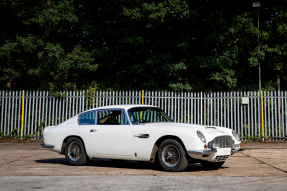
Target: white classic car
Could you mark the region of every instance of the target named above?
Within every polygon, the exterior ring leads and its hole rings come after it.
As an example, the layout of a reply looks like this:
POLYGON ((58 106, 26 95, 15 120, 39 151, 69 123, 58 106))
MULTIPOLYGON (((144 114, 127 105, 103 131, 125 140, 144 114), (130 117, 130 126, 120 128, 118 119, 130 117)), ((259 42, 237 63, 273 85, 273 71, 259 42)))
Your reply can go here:
POLYGON ((211 168, 220 168, 232 153, 240 151, 241 142, 239 137, 233 130, 223 127, 195 125, 189 124, 175 123, 158 107, 146 105, 115 105, 96 108, 83 112, 56 126, 50 126, 45 128, 44 133, 44 143, 42 146, 65 155, 68 162, 72 165, 83 165, 91 158, 102 158, 120 160, 132 160, 141 161, 158 162, 163 169, 167 171, 183 171, 189 163, 201 163, 204 167, 211 168))

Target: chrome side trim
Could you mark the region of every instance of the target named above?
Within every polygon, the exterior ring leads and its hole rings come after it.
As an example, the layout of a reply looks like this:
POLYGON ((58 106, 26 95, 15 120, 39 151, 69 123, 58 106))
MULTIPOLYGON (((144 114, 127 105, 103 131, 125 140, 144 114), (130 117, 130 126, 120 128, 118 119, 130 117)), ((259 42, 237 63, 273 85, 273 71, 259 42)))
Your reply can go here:
POLYGON ((54 145, 51 145, 41 144, 42 147, 47 148, 54 148, 54 145))
POLYGON ((189 151, 191 150, 187 151, 189 154, 195 154, 197 155, 210 154, 218 152, 216 150, 212 150, 200 151, 189 151))

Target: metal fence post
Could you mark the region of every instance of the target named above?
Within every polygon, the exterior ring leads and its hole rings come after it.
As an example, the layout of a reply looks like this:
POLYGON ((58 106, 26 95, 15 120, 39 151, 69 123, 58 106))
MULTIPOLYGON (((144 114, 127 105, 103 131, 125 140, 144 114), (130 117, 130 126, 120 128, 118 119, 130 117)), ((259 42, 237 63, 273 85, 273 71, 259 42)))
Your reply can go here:
POLYGON ((24 90, 22 90, 22 110, 21 123, 21 138, 23 138, 23 125, 24 111, 24 90))
POLYGON ((202 126, 202 119, 203 111, 203 107, 202 102, 203 104, 202 90, 201 92, 201 105, 200 103, 201 110, 200 117, 201 121, 200 123, 202 126))
POLYGON ((142 90, 142 105, 144 105, 144 90, 142 90))
POLYGON ((263 105, 263 90, 261 90, 261 115, 262 123, 261 121, 262 129, 262 138, 264 141, 264 135, 265 137, 264 132, 264 120, 263 105))

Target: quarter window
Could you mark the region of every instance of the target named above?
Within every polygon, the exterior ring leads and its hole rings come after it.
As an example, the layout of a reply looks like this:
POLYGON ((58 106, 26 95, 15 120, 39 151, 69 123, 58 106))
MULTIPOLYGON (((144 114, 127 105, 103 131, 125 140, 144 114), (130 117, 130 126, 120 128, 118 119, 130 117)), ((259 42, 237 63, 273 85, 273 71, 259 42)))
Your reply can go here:
POLYGON ((95 120, 96 112, 94 111, 90 112, 88 112, 80 115, 78 119, 79 126, 80 125, 95 125, 95 120))

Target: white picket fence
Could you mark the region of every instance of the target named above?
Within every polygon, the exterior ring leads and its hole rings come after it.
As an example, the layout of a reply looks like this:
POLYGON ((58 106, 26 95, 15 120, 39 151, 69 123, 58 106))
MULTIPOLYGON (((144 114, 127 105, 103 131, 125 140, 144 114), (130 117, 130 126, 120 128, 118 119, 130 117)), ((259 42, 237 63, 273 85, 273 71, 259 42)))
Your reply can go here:
POLYGON ((12 131, 16 129, 18 135, 29 135, 37 133, 41 135, 43 128, 38 127, 56 125, 85 110, 101 106, 124 104, 141 104, 154 105, 161 108, 176 122, 198 124, 209 126, 223 126, 234 130, 238 132, 242 139, 247 139, 251 137, 259 137, 264 136, 270 139, 275 140, 287 139, 287 96, 286 91, 280 92, 264 91, 262 97, 260 92, 215 92, 211 93, 197 92, 175 92, 133 91, 97 91, 92 94, 84 91, 76 91, 58 92, 57 97, 52 96, 49 92, 43 91, 0 91, 0 132, 5 135, 9 135, 12 131), (242 104, 242 97, 247 97, 248 104, 242 104))

